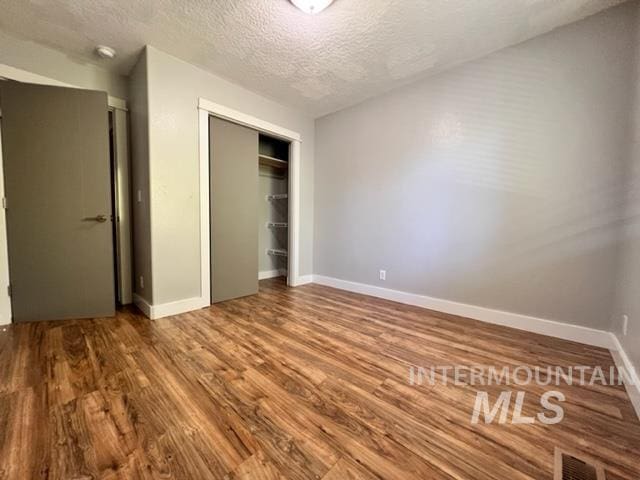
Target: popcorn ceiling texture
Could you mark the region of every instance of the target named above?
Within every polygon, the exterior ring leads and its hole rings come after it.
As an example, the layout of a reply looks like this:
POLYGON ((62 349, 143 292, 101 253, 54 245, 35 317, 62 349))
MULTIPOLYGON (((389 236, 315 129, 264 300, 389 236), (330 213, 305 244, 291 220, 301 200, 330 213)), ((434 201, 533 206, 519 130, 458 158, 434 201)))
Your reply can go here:
POLYGON ((97 63, 122 74, 128 74, 143 45, 149 44, 259 93, 320 116, 340 109, 448 67, 539 35, 622 2, 615 0, 339 0, 318 16, 309 16, 299 11, 285 0, 19 0, 0 0, 0 28, 10 34, 61 50, 79 62, 97 63), (115 61, 98 61, 92 50, 98 44, 108 44, 119 52, 115 61))

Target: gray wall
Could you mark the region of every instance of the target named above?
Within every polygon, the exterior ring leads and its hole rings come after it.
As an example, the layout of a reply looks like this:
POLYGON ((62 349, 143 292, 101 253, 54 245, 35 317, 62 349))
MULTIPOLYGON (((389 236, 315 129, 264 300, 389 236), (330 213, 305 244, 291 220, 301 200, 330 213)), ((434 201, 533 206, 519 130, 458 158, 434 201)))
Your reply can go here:
POLYGON ((636 20, 635 32, 636 36, 634 42, 636 48, 635 63, 635 81, 632 95, 628 96, 629 101, 633 106, 630 122, 630 136, 629 163, 626 176, 628 181, 626 190, 627 194, 622 227, 622 246, 620 254, 620 266, 617 293, 617 301, 612 323, 612 327, 637 370, 640 372, 640 20, 640 15, 636 20), (622 332, 622 316, 625 314, 629 316, 628 332, 625 337, 622 332))
POLYGON ((146 51, 143 51, 129 78, 129 99, 131 142, 132 194, 134 267, 134 292, 146 300, 149 304, 153 304, 153 279, 151 271, 151 244, 149 182, 149 117, 147 57, 146 51), (144 287, 140 280, 141 275, 144 280, 144 287), (137 196, 140 191, 140 200, 137 196))
POLYGON ((635 4, 625 5, 316 121, 314 273, 362 283, 592 327, 608 329, 612 310, 623 169, 626 160, 628 93, 631 88, 635 4), (378 269, 387 269, 387 282, 378 281, 378 269))
POLYGON ((311 117, 242 88, 152 47, 147 47, 149 94, 149 136, 151 219, 151 250, 153 269, 153 304, 161 304, 200 296, 199 164, 198 145, 198 97, 204 98, 298 132, 302 135, 301 168, 301 222, 300 275, 312 274, 314 122, 311 117))

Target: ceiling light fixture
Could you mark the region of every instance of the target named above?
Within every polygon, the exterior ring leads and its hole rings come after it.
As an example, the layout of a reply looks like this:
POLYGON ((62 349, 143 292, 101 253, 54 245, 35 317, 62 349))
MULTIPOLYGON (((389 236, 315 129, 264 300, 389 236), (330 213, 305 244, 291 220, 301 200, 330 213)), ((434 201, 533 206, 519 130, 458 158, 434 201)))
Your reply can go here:
POLYGON ((325 9, 332 4, 334 0, 290 0, 292 4, 304 12, 308 14, 315 14, 319 13, 325 9))
POLYGON ((98 45, 95 49, 97 55, 102 58, 107 59, 113 59, 116 55, 116 53, 114 49, 110 47, 102 45, 98 45))

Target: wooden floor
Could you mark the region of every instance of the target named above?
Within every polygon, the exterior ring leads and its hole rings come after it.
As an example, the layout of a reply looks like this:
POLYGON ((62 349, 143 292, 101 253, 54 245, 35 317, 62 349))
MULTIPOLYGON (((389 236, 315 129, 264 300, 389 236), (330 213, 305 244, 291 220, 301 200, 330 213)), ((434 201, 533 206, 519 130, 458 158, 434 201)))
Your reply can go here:
MULTIPOLYGON (((640 479, 640 426, 623 387, 559 387, 566 395, 564 422, 556 425, 470 424, 476 388, 468 386, 409 386, 409 366, 450 365, 591 365, 612 366, 608 351, 313 285, 288 290, 280 280, 261 281, 261 294, 223 303, 201 311, 152 322, 132 310, 121 311, 116 318, 13 325, 0 334, 0 479, 174 478, 179 479, 485 479, 551 479, 555 445, 595 458, 607 465, 609 480, 640 479)), ((525 414, 537 413, 542 387, 528 386, 525 414)), ((489 387, 495 396, 503 387, 489 387)))

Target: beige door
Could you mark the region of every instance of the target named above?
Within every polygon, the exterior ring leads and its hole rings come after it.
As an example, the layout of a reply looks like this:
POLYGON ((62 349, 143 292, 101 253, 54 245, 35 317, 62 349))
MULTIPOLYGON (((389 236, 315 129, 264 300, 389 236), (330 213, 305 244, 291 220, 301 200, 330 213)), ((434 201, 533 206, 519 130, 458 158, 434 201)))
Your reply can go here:
POLYGON ((258 287, 258 132, 254 130, 214 117, 210 117, 210 165, 211 177, 210 181, 211 243, 211 297, 213 303, 257 293, 258 287))
POLYGON ((2 114, 2 140, 5 188, 7 200, 7 228, 13 321, 25 321, 112 316, 115 308, 110 169, 109 156, 107 96, 104 92, 28 84, 10 81, 0 81, 0 103, 2 114))

